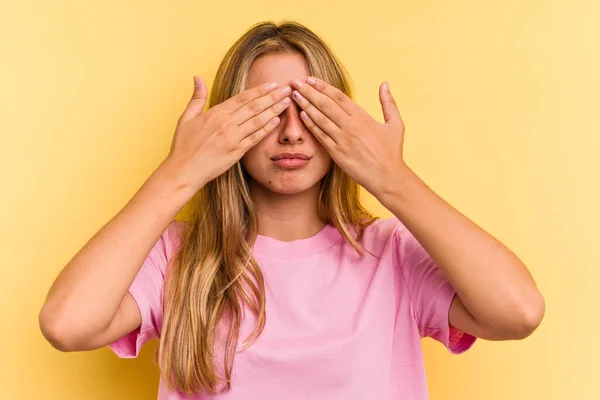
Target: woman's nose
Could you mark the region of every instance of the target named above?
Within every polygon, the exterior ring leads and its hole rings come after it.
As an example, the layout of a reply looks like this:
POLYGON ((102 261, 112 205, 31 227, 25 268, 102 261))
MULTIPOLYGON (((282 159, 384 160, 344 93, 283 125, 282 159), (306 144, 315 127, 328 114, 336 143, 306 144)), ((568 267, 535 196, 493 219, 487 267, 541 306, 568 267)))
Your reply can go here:
POLYGON ((292 99, 292 102, 284 112, 280 114, 281 124, 280 122, 279 142, 289 142, 294 143, 304 141, 307 133, 308 128, 304 124, 301 119, 300 114, 301 109, 297 105, 292 99))

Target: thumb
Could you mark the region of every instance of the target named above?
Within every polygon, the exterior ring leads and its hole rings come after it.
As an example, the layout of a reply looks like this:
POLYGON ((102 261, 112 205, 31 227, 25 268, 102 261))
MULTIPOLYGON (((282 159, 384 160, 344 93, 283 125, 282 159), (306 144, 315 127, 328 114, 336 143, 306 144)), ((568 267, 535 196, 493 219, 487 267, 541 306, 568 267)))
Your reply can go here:
POLYGON ((189 103, 182 116, 183 119, 188 120, 193 118, 198 115, 202 114, 206 101, 207 97, 207 88, 205 83, 202 78, 198 76, 194 76, 194 89, 192 97, 189 102, 189 103))
POLYGON ((395 101, 390 91, 389 84, 386 80, 380 87, 379 92, 379 96, 380 102, 382 106, 384 117, 385 123, 394 122, 401 122, 400 114, 395 101))

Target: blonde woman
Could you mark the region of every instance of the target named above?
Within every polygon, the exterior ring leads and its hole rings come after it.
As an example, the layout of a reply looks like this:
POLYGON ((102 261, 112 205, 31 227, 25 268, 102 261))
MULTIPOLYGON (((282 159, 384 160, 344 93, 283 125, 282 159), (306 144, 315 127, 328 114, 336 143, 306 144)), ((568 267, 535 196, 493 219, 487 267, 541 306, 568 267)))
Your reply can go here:
POLYGON ((169 154, 128 203, 73 258, 54 281, 40 314, 40 327, 47 340, 60 351, 94 350, 108 345, 121 358, 135 357, 149 339, 160 338, 155 360, 161 371, 158 399, 275 399, 425 399, 428 395, 420 341, 424 336, 440 341, 453 355, 465 352, 477 339, 510 340, 527 338, 541 322, 545 303, 526 267, 511 251, 445 202, 427 187, 402 160, 404 125, 387 83, 378 88, 385 123, 379 123, 353 101, 347 73, 324 41, 300 23, 255 24, 231 47, 218 69, 207 108, 208 87, 196 76, 193 96, 178 122, 169 154), (372 217, 359 202, 359 184, 395 215, 385 220, 372 217), (173 219, 188 204, 190 216, 184 222, 173 219))

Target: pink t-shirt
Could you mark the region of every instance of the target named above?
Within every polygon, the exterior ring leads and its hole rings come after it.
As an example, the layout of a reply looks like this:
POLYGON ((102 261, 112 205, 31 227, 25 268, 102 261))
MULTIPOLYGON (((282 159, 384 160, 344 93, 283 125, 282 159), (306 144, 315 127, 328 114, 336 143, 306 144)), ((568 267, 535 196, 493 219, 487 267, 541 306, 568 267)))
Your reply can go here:
MULTIPOLYGON (((450 327, 447 314, 455 291, 433 260, 398 218, 379 219, 367 228, 360 243, 377 257, 366 253, 362 260, 331 223, 310 238, 287 242, 259 235, 253 253, 264 275, 266 291, 266 326, 256 342, 246 350, 236 354, 232 374, 232 390, 214 397, 203 393, 191 398, 167 389, 164 380, 159 381, 158 400, 203 399, 254 400, 276 400, 323 399, 332 400, 363 399, 394 400, 399 399, 424 400, 429 398, 420 339, 430 337, 440 342, 453 354, 462 353, 472 346, 477 338, 450 327)), ((185 222, 173 221, 152 249, 129 290, 139 306, 142 317, 142 327, 109 345, 122 358, 136 357, 145 342, 160 335, 162 320, 161 298, 166 265, 176 247, 185 222)), ((245 318, 241 328, 241 337, 245 339, 254 327, 255 318, 245 318)))

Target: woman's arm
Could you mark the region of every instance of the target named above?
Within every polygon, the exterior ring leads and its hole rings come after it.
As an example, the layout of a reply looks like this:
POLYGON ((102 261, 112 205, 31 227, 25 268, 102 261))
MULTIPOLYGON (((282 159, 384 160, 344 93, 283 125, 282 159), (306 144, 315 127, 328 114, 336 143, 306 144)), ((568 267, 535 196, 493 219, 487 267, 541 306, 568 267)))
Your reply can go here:
POLYGON ((430 189, 409 167, 404 164, 402 168, 396 171, 395 175, 382 180, 387 186, 377 197, 381 204, 393 213, 414 236, 443 271, 457 293, 450 310, 449 322, 455 328, 481 338, 491 340, 521 339, 530 335, 540 323, 545 311, 545 302, 526 266, 508 248, 451 206, 430 189))
POLYGON ((176 167, 170 165, 165 159, 120 212, 98 231, 61 271, 51 287, 39 315, 39 322, 42 333, 55 348, 65 351, 100 347, 104 337, 115 338, 134 329, 133 323, 139 320, 139 312, 131 299, 123 304, 127 292, 149 252, 169 224, 194 193, 189 187, 183 184, 176 167))
POLYGON ((371 193, 403 223, 445 273, 458 294, 458 299, 454 299, 450 315, 450 323, 456 328, 482 338, 499 340, 523 338, 529 335, 540 323, 544 313, 544 301, 525 265, 509 249, 448 204, 423 183, 405 164, 402 157, 405 127, 387 81, 380 85, 379 93, 385 124, 378 122, 339 89, 316 77, 307 77, 306 84, 298 79, 292 83, 296 91, 293 98, 302 109, 301 117, 307 127, 327 150, 336 164, 360 185, 371 193))

